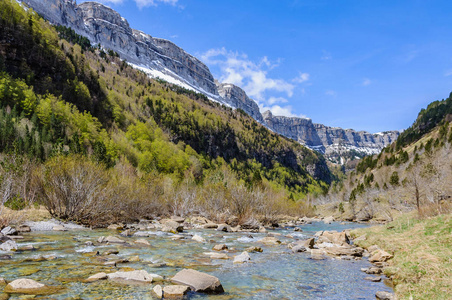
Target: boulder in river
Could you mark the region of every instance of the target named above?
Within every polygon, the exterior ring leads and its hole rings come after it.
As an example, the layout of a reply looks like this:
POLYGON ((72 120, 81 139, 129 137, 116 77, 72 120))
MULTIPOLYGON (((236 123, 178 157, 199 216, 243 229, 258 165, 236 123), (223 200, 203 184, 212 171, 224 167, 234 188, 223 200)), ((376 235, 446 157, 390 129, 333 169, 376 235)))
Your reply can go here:
POLYGON ((269 236, 270 237, 265 237, 259 240, 259 242, 266 244, 275 245, 277 245, 281 243, 282 242, 275 237, 269 236))
POLYGON ((326 242, 333 243, 331 244, 341 245, 341 246, 350 244, 350 241, 346 232, 345 232, 344 232, 324 231, 319 238, 317 242, 319 243, 326 242))
POLYGON ((365 277, 364 279, 372 282, 380 282, 382 280, 381 276, 367 276, 369 277, 365 277))
POLYGON ((162 277, 158 275, 154 274, 150 274, 144 270, 135 270, 133 271, 126 271, 122 272, 120 271, 113 273, 107 274, 108 278, 108 279, 112 280, 127 281, 143 283, 150 283, 156 281, 161 281, 162 277))
POLYGON ((321 260, 326 259, 326 254, 325 250, 321 249, 311 249, 311 259, 316 260, 321 260))
POLYGON ((6 285, 7 284, 6 280, 2 277, 0 277, 0 285, 6 285))
POLYGON ((215 293, 213 294, 223 293, 224 291, 223 287, 217 277, 201 272, 195 270, 189 269, 184 269, 176 274, 171 280, 174 283, 179 284, 186 285, 190 287, 192 291, 196 292, 209 293, 215 293))
POLYGON ((168 285, 170 286, 165 286, 163 289, 163 296, 166 298, 179 299, 183 299, 183 296, 189 292, 190 289, 191 288, 185 285, 168 285))
POLYGON ((66 229, 63 225, 56 225, 54 226, 53 227, 53 231, 67 231, 67 227, 66 229))
POLYGON ((376 296, 376 299, 381 300, 395 300, 396 298, 394 294, 392 293, 387 292, 383 291, 378 291, 375 296, 376 296))
POLYGON ((100 273, 98 273, 93 275, 86 279, 86 282, 92 282, 100 280, 108 279, 108 275, 106 273, 102 272, 100 273))
POLYGON ((235 256, 234 259, 233 263, 245 263, 250 261, 251 259, 247 251, 245 251, 240 254, 240 255, 235 256))
POLYGON ((1 230, 1 232, 2 234, 7 235, 16 235, 18 234, 16 230, 16 229, 13 228, 9 226, 6 227, 1 230))
POLYGON ((154 285, 153 291, 155 296, 159 299, 163 298, 163 290, 161 286, 162 285, 156 285, 155 287, 154 285))
POLYGON ((149 241, 148 241, 144 239, 139 239, 135 241, 135 244, 146 245, 146 246, 150 246, 150 245, 149 241))
POLYGON ((11 282, 4 288, 4 292, 11 294, 15 293, 26 294, 40 295, 45 294, 50 294, 58 290, 58 288, 50 287, 31 279, 25 278, 20 278, 11 282))
POLYGON ((250 253, 251 252, 263 252, 263 249, 260 247, 256 246, 253 246, 249 247, 245 250, 250 253))
POLYGON ((230 226, 226 224, 222 224, 218 225, 218 226, 216 230, 219 231, 228 232, 232 232, 232 230, 231 226, 230 226))
POLYGON ((212 252, 205 252, 204 254, 208 256, 212 259, 229 259, 228 255, 224 253, 212 252))
POLYGON ((202 243, 205 243, 206 241, 204 238, 198 235, 194 235, 192 238, 192 240, 202 243))
POLYGON ((107 236, 109 237, 100 236, 98 240, 99 243, 115 243, 122 244, 126 243, 125 241, 113 236, 107 236))
POLYGON ((203 228, 206 229, 216 229, 218 228, 218 224, 214 223, 207 223, 203 225, 203 228))
POLYGON ((114 230, 122 230, 124 229, 124 225, 120 224, 112 224, 108 226, 107 229, 114 230))
POLYGON ((213 250, 218 251, 226 250, 228 249, 227 245, 223 244, 218 244, 214 246, 213 249, 213 250))
POLYGON ((293 247, 292 248, 292 252, 295 253, 301 252, 305 252, 308 250, 302 245, 297 245, 293 247))
POLYGON ((11 240, 7 240, 7 241, 1 244, 0 246, 0 250, 9 252, 10 251, 15 251, 19 248, 18 247, 15 241, 11 240))
POLYGON ((162 227, 162 231, 167 232, 175 233, 179 232, 183 232, 184 227, 179 223, 175 221, 168 219, 161 221, 163 225, 162 227))
POLYGON ((334 221, 334 217, 332 216, 331 216, 324 218, 323 221, 325 224, 330 224, 334 221))

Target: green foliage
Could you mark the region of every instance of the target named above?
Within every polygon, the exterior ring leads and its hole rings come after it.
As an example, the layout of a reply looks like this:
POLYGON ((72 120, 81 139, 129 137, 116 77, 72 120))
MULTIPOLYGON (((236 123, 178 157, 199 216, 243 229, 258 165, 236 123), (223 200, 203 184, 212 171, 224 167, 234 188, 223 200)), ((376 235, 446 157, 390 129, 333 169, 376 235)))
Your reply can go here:
MULTIPOLYGON (((413 125, 406 130, 401 133, 397 140, 396 145, 397 149, 400 149, 405 146, 413 142, 418 140, 426 133, 433 129, 445 119, 447 115, 452 114, 452 92, 447 99, 439 101, 435 101, 429 104, 426 109, 422 109, 413 125)), ((440 129, 440 136, 442 137, 446 135, 446 127, 441 131, 440 129)))
POLYGON ((83 50, 92 50, 91 44, 88 38, 85 37, 77 34, 73 29, 60 25, 56 25, 55 28, 61 38, 66 40, 74 44, 76 44, 80 45, 83 50))
POLYGON ((9 208, 13 210, 20 210, 24 209, 27 205, 26 201, 18 195, 12 196, 9 200, 4 203, 4 206, 9 208))
POLYGON ((390 178, 389 183, 394 186, 399 185, 399 175, 397 171, 395 171, 391 174, 390 178))

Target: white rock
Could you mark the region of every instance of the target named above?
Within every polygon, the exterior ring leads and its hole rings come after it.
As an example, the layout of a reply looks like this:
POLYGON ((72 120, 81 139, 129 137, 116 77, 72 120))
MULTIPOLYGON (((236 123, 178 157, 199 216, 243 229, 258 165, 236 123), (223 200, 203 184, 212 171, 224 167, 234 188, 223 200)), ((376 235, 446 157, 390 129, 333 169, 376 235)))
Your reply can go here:
POLYGON ((251 259, 247 251, 245 251, 240 254, 240 255, 235 256, 234 259, 233 263, 245 263, 251 260, 251 259))

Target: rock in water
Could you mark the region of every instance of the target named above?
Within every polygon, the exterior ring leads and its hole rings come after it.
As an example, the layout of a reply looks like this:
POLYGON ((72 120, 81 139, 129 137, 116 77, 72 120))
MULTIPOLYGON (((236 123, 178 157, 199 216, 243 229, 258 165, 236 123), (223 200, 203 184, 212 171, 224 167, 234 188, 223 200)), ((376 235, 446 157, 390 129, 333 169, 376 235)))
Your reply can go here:
POLYGON ((282 242, 275 237, 266 237, 259 240, 259 242, 266 244, 268 244, 277 245, 281 243, 282 242))
POLYGON ((192 240, 202 243, 205 243, 206 241, 205 239, 198 235, 194 235, 192 238, 192 240))
POLYGON ((394 300, 396 299, 394 295, 394 294, 388 292, 380 291, 375 294, 377 295, 375 295, 378 300, 394 300))
POLYGON ((229 225, 225 224, 222 224, 218 225, 218 226, 216 230, 219 231, 228 232, 232 232, 232 228, 229 225))
POLYGON ((9 226, 6 227, 1 230, 1 232, 2 234, 7 235, 17 235, 17 231, 13 228, 9 226))
POLYGON ((11 240, 8 240, 0 245, 0 250, 5 251, 15 251, 19 248, 18 247, 15 241, 11 240))
POLYGON ((235 256, 234 259, 233 263, 244 263, 250 261, 251 259, 247 251, 242 252, 240 255, 235 256))
POLYGON ((188 286, 182 285, 172 285, 168 286, 165 286, 163 289, 163 296, 166 298, 171 298, 182 299, 185 294, 187 294, 190 289, 188 286))
POLYGON ((161 286, 160 285, 156 285, 153 289, 154 294, 160 299, 163 298, 163 290, 161 286))
POLYGON ((57 225, 53 227, 53 231, 67 231, 67 229, 62 225, 57 225))
POLYGON ((27 294, 40 291, 47 286, 38 282, 34 280, 25 278, 21 278, 15 280, 11 282, 5 287, 4 292, 9 293, 23 293, 27 294))
POLYGON ((213 250, 218 251, 226 250, 228 249, 227 245, 223 244, 218 244, 214 246, 213 249, 213 250))
POLYGON ((218 278, 214 276, 194 270, 190 269, 184 269, 176 274, 171 280, 174 283, 190 286, 191 290, 195 292, 210 293, 216 294, 225 292, 218 278))
POLYGON ((136 271, 131 271, 123 272, 119 271, 114 273, 107 274, 108 278, 111 280, 115 280, 132 281, 144 283, 150 283, 154 281, 160 281, 161 277, 161 276, 153 274, 150 274, 144 270, 134 270, 136 271))
POLYGON ((86 281, 88 282, 92 282, 100 280, 108 279, 108 275, 106 273, 102 272, 100 273, 98 273, 89 277, 86 281))

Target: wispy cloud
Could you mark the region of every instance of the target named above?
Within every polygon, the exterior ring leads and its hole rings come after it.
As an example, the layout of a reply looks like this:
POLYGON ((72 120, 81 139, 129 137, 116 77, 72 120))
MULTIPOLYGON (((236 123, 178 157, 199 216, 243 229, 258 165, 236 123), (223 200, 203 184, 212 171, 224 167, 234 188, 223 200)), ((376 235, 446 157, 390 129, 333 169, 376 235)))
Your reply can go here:
MULTIPOLYGON (((289 102, 288 98, 291 98, 297 85, 304 83, 310 79, 310 74, 301 71, 298 76, 290 80, 271 77, 270 70, 278 67, 282 63, 279 59, 275 61, 271 60, 266 56, 257 61, 252 61, 246 54, 227 50, 225 47, 217 49, 211 49, 198 56, 208 65, 218 67, 220 71, 219 78, 221 82, 234 84, 244 89, 248 96, 255 100, 258 104, 261 111, 269 110, 275 115, 280 115, 292 117, 296 116, 300 117, 304 117, 293 112, 292 106, 288 104, 289 102)), ((305 89, 302 89, 303 94, 305 89)))
POLYGON ((333 90, 327 90, 326 92, 325 90, 325 95, 329 96, 333 96, 333 97, 337 96, 337 92, 333 90))
POLYGON ((259 105, 261 111, 265 111, 270 110, 273 115, 278 116, 296 117, 303 118, 308 118, 304 115, 294 113, 291 105, 282 106, 278 105, 264 106, 266 105, 259 105))
POLYGON ((266 56, 257 62, 250 60, 246 54, 226 50, 224 47, 219 49, 211 49, 201 55, 202 60, 209 65, 214 65, 220 68, 221 73, 219 78, 221 82, 231 83, 241 87, 246 91, 249 96, 259 101, 264 101, 266 92, 273 91, 284 93, 288 97, 292 97, 295 85, 283 79, 273 78, 269 76, 268 71, 278 66, 280 61, 273 63, 266 56))
POLYGON ((368 78, 364 78, 362 84, 363 86, 367 86, 371 84, 373 82, 368 78))
POLYGON ((446 76, 447 77, 452 75, 452 69, 447 70, 444 74, 444 76, 446 76))
POLYGON ((300 75, 296 77, 291 81, 298 83, 302 83, 308 81, 310 77, 310 74, 308 73, 304 73, 300 72, 299 74, 300 75))

